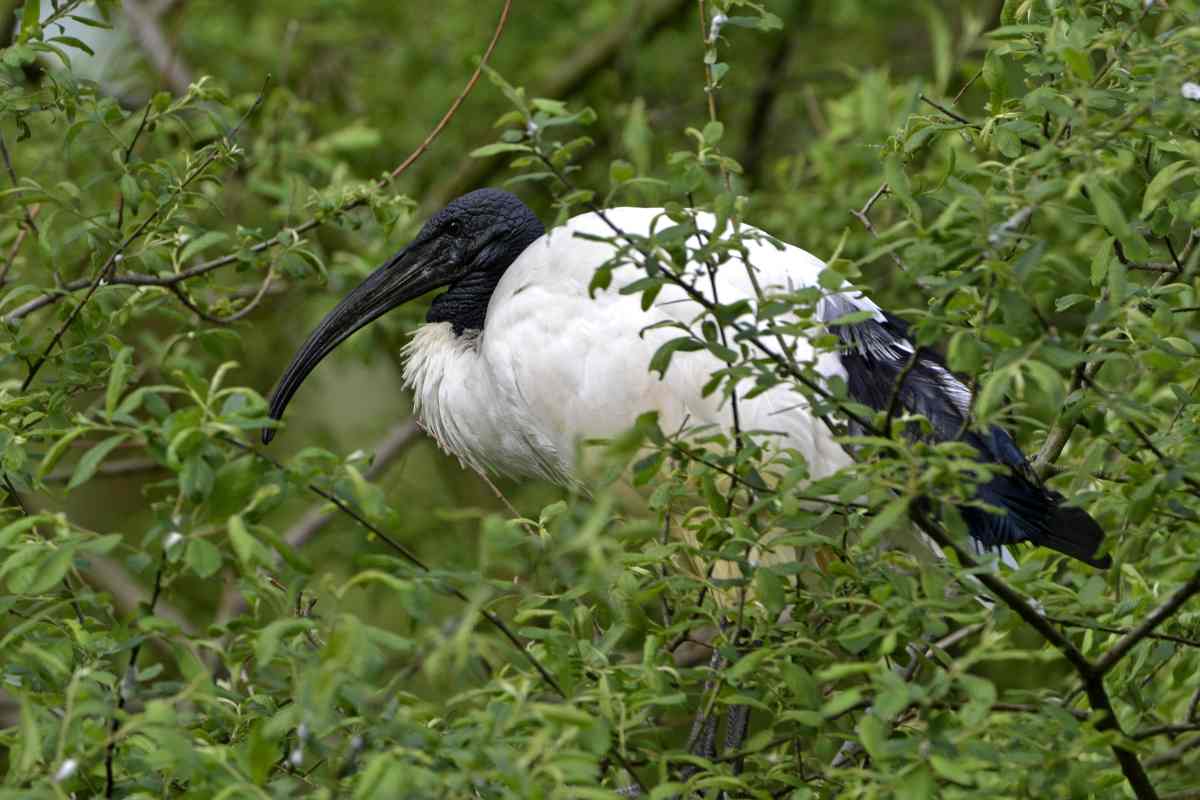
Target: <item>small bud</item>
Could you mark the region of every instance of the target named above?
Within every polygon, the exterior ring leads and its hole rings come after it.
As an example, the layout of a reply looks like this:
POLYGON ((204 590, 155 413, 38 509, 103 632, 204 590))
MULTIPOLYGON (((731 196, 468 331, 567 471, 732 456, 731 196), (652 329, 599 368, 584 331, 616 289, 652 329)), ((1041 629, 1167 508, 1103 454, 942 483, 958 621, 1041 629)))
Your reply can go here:
POLYGON ((56 772, 53 778, 53 783, 60 783, 70 778, 77 771, 78 765, 78 761, 72 757, 64 760, 56 772))
POLYGON ((172 531, 164 540, 164 550, 169 550, 173 548, 183 540, 183 535, 176 531, 172 531))
POLYGON ((1186 99, 1193 101, 1200 101, 1200 84, 1189 81, 1181 85, 1181 95, 1186 99))
POLYGON ((531 120, 526 123, 525 133, 527 138, 532 139, 536 138, 539 131, 539 126, 531 120))
POLYGON ((291 751, 289 758, 289 763, 294 767, 298 767, 302 765, 304 759, 304 755, 301 748, 298 747, 291 751))
POLYGON ((708 41, 710 44, 716 41, 722 28, 729 19, 725 14, 719 13, 714 15, 711 21, 708 41))

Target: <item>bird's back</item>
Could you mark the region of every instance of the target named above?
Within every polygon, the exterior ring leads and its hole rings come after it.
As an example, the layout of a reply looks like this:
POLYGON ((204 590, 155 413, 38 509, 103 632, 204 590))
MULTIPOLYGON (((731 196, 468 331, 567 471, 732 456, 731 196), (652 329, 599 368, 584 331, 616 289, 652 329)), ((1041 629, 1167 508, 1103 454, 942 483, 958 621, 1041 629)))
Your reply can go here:
MULTIPOLYGON (((526 413, 522 415, 533 436, 554 441, 564 472, 573 472, 577 445, 582 439, 613 436, 627 429, 642 412, 657 411, 662 429, 672 432, 699 426, 733 427, 733 405, 720 390, 704 396, 704 385, 725 364, 706 351, 677 352, 664 376, 650 370, 651 358, 665 342, 685 335, 678 327, 663 327, 663 323, 698 324, 703 308, 680 287, 665 285, 648 308, 643 310, 641 292, 621 293, 623 289, 646 275, 634 262, 615 267, 609 287, 589 292, 596 270, 614 258, 622 241, 609 224, 626 234, 645 237, 674 225, 659 209, 617 208, 599 214, 581 214, 534 243, 508 270, 491 298, 480 352, 498 383, 526 413)), ((778 446, 800 450, 816 474, 829 474, 850 461, 824 424, 812 417, 805 397, 784 384, 737 403, 742 429, 778 433, 778 446)), ((814 286, 824 265, 811 254, 792 246, 777 247, 754 229, 743 229, 764 238, 744 240, 760 287, 768 294, 814 286)), ((721 303, 755 299, 755 289, 743 263, 729 262, 718 268, 712 281, 705 265, 691 264, 685 279, 706 297, 721 303)), ((836 354, 816 356, 817 370, 826 375, 842 374, 836 354)), ((803 337, 789 337, 797 361, 813 360, 813 349, 803 337)), ((711 230, 714 217, 700 213, 696 225, 711 230)), ((738 389, 744 396, 753 385, 747 378, 738 389)))

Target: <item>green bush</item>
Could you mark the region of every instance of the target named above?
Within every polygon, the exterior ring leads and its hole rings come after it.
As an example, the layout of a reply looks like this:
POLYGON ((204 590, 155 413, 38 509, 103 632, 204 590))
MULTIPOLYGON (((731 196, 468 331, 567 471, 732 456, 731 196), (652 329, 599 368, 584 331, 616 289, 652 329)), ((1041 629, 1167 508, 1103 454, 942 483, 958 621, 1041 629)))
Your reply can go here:
MULTIPOLYGON (((495 21, 464 0, 441 10, 347 0, 238 6, 199 2, 163 14, 147 2, 24 0, 0 59, 5 171, 0 227, 0 430, 6 503, 0 533, 3 797, 562 797, 1151 797, 1195 793, 1200 737, 1200 366, 1197 362, 1200 264, 1200 8, 1194 0, 1009 0, 989 14, 931 3, 711 3, 657 2, 640 15, 615 2, 517 4, 486 76, 425 158, 403 176, 419 190, 401 197, 388 176, 465 83, 495 21), (264 390, 322 309, 404 241, 439 197, 516 176, 513 186, 550 219, 613 204, 664 205, 686 233, 691 205, 751 223, 828 259, 828 281, 858 282, 976 387, 973 422, 1012 429, 1040 475, 1102 522, 1115 566, 1103 573, 1042 550, 1022 550, 1016 572, 976 565, 950 503, 977 482, 959 443, 909 443, 901 434, 913 417, 872 412, 762 345, 775 323, 744 308, 716 306, 652 365, 667 372, 675 349, 710 348, 728 363, 710 385, 795 383, 832 419, 865 418, 874 435, 853 437, 855 468, 810 485, 803 465, 768 454, 751 435, 664 436, 649 416, 607 449, 612 468, 647 486, 646 506, 631 513, 615 484, 586 493, 500 483, 519 513, 419 440, 393 367, 420 309, 398 311, 347 346, 371 371, 341 366, 337 392, 310 389, 291 412, 288 442, 260 450, 264 390), (122 18, 168 32, 178 58, 151 78, 122 63, 120 81, 84 71, 88 29, 110 48, 143 30, 122 18), (950 561, 934 564, 883 544, 917 527, 948 546, 950 561), (696 756, 696 739, 723 733, 738 706, 752 710, 745 741, 696 756), (748 549, 767 534, 806 553, 797 562, 754 563, 748 549), (714 580, 677 567, 682 559, 740 562, 743 578, 714 580), (191 63, 213 74, 163 92, 145 89, 191 63), (883 53, 908 40, 919 58, 882 69, 883 53), (684 658, 690 638, 714 632, 712 657, 684 658), (379 483, 400 454, 411 463, 401 481, 379 483), (691 528, 698 545, 659 536, 669 526, 691 528), (817 55, 848 69, 814 76, 817 55), (977 579, 996 603, 978 603, 977 579)), ((678 240, 659 242, 676 261, 736 251, 734 235, 697 253, 678 240)), ((814 292, 777 298, 804 317, 814 292)), ((669 264, 640 287, 650 294, 672 279, 669 264)))

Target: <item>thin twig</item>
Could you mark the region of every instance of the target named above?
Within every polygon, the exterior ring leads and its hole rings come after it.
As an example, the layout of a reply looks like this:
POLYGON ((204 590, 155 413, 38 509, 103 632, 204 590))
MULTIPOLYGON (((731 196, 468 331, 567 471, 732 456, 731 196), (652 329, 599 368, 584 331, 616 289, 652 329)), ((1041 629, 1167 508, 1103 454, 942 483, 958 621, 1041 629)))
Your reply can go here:
POLYGON ((156 8, 147 8, 144 3, 137 0, 126 0, 124 7, 126 12, 125 16, 134 37, 168 88, 175 94, 181 96, 187 93, 192 82, 191 70, 183 62, 176 48, 172 47, 159 22, 161 15, 156 8))
POLYGON ((1094 672, 1101 677, 1110 670, 1136 645, 1151 634, 1157 626, 1170 617, 1190 599, 1200 592, 1200 570, 1197 570, 1190 580, 1177 590, 1161 605, 1147 616, 1142 623, 1128 633, 1107 651, 1094 665, 1094 672))
POLYGON ((380 181, 379 188, 383 188, 405 171, 424 153, 453 117, 479 79, 494 50, 505 27, 511 6, 512 0, 505 0, 501 15, 492 37, 477 67, 463 89, 455 99, 445 114, 417 148, 397 167, 389 175, 387 179, 380 181))
MULTIPOLYGON (((156 221, 165 207, 160 204, 115 248, 91 281, 87 292, 56 331, 51 340, 31 366, 21 388, 22 393, 27 390, 55 347, 106 278, 110 276, 116 265, 123 257, 124 251, 156 221)), ((221 154, 221 148, 214 148, 212 152, 183 178, 177 190, 180 193, 206 170, 221 154)), ((253 112, 260 106, 265 95, 266 83, 253 104, 224 139, 226 146, 230 146, 242 126, 253 112)))
POLYGON ((1129 733, 1129 738, 1133 740, 1142 740, 1159 736, 1175 737, 1184 733, 1200 732, 1200 723, 1185 723, 1181 724, 1167 724, 1149 727, 1129 733))
POLYGON ((1129 40, 1157 3, 1152 0, 1148 2, 1143 2, 1144 7, 1135 24, 1129 27, 1116 47, 1112 58, 1108 59, 1096 74, 1090 84, 1090 88, 1096 88, 1118 59, 1117 54, 1125 47, 1129 40))
MULTIPOLYGON (((403 559, 425 574, 433 571, 410 550, 359 514, 339 498, 314 484, 299 482, 311 492, 327 500, 365 529, 385 543, 403 559)), ((528 661, 548 687, 563 700, 569 699, 562 687, 538 658, 498 615, 485 608, 478 608, 480 615, 505 637, 528 661)), ((222 434, 218 437, 231 445, 267 462, 286 475, 291 475, 284 465, 261 451, 232 437, 222 434)), ((615 748, 609 751, 612 756, 640 785, 640 781, 623 755, 615 748)), ((468 606, 472 605, 471 600, 457 587, 444 582, 445 591, 468 606)))
MULTIPOLYGON (((110 275, 105 281, 105 285, 155 286, 167 288, 232 264, 241 262, 245 255, 255 255, 280 245, 287 241, 294 241, 302 234, 312 230, 334 217, 365 205, 368 198, 359 198, 337 209, 326 217, 310 219, 297 225, 283 228, 273 236, 250 247, 243 251, 216 258, 169 276, 130 273, 110 275)), ((444 127, 477 82, 504 28, 512 0, 506 0, 501 17, 488 48, 471 78, 431 134, 398 166, 376 184, 379 189, 384 188, 402 174, 430 145, 433 139, 444 127)), ((57 302, 72 293, 89 288, 92 284, 92 279, 80 279, 63 285, 25 303, 4 316, 4 322, 11 325, 28 315, 57 302)))
MULTIPOLYGON (((1131 629, 1120 628, 1102 625, 1088 621, 1073 620, 1055 617, 1046 617, 1049 621, 1062 626, 1088 629, 1120 635, 1128 635, 1132 633, 1131 629)), ((1170 634, 1156 633, 1150 633, 1144 638, 1171 642, 1191 647, 1200 648, 1200 640, 1187 638, 1170 634)))
MULTIPOLYGON (((0 271, 0 287, 4 286, 7 282, 9 274, 22 245, 27 237, 31 229, 28 224, 22 224, 18 234, 9 250, 3 267, 0 271)), ((29 208, 30 219, 35 219, 41 207, 40 204, 36 204, 29 208)))
MULTIPOLYGON (((880 237, 870 217, 871 211, 880 198, 889 192, 889 185, 885 182, 874 192, 861 209, 857 210, 851 209, 851 213, 875 239, 880 237)), ((906 271, 906 266, 897 253, 893 250, 889 254, 894 264, 902 271, 906 271)))
MULTIPOLYGON (((11 160, 10 154, 4 137, 2 131, 0 131, 0 156, 2 156, 6 170, 11 180, 14 189, 19 189, 19 181, 11 160)), ((35 224, 29 208, 25 206, 24 211, 24 224, 30 230, 37 232, 37 228, 35 224)))
MULTIPOLYGON (((137 661, 145 639, 140 639, 132 647, 127 669, 116 686, 117 698, 117 706, 110 723, 109 740, 106 747, 105 766, 106 779, 105 798, 111 799, 114 795, 115 781, 113 768, 120 720, 118 715, 125 709, 129 697, 137 683, 137 661)), ((153 615, 162 590, 162 582, 166 564, 165 551, 159 562, 155 577, 153 590, 146 611, 147 615, 153 615)))
MULTIPOLYGON (((414 419, 408 419, 391 428, 372 449, 374 457, 369 468, 362 473, 365 480, 372 481, 380 479, 417 438, 421 430, 414 419)), ((321 503, 307 512, 281 536, 292 549, 302 548, 335 519, 336 514, 328 510, 328 505, 321 503)), ((242 615, 247 608, 246 599, 235 585, 227 589, 218 606, 217 619, 220 624, 242 615)))
MULTIPOLYGON (((311 483, 302 483, 308 490, 333 504, 343 513, 350 517, 361 526, 376 536, 420 572, 429 573, 433 570, 405 546, 367 520, 335 495, 311 483)), ((558 683, 537 658, 506 624, 489 610, 480 608, 480 614, 502 633, 518 650, 522 652, 541 676, 544 682, 565 700, 567 696, 558 683)), ((236 439, 222 434, 220 439, 270 464, 285 474, 290 476, 290 471, 278 461, 259 450, 236 439)), ((448 593, 464 603, 471 605, 470 599, 458 588, 448 584, 444 587, 448 593)))
MULTIPOLYGON (((943 531, 940 526, 931 521, 919 505, 910 507, 910 517, 919 528, 945 550, 953 550, 962 566, 972 570, 975 578, 1039 633, 1063 655, 1079 674, 1092 708, 1101 714, 1095 728, 1100 731, 1113 730, 1119 733, 1123 732, 1104 684, 1104 672, 1095 665, 1067 638, 1044 617, 1019 593, 995 574, 977 569, 979 565, 967 551, 943 531)), ((1126 779, 1138 800, 1157 800, 1158 796, 1137 754, 1120 744, 1114 743, 1111 747, 1126 779)), ((1114 664, 1129 648, 1125 648, 1112 662, 1114 664)), ((1101 664, 1109 658, 1107 653, 1101 664)))

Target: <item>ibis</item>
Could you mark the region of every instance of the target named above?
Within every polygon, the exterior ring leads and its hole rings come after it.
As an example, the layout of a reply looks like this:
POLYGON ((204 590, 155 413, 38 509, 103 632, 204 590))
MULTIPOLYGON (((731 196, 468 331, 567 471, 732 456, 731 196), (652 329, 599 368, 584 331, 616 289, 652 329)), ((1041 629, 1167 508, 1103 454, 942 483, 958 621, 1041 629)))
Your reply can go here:
MULTIPOLYGON (((569 484, 580 477, 580 441, 619 435, 645 412, 656 412, 664 431, 705 424, 733 430, 733 404, 724 393, 703 391, 713 373, 725 365, 707 350, 678 353, 663 373, 647 369, 656 350, 681 333, 671 323, 693 324, 702 314, 704 300, 727 304, 816 288, 825 265, 817 257, 742 223, 739 247, 719 269, 692 262, 644 308, 641 293, 620 291, 646 275, 644 260, 654 254, 628 242, 649 242, 673 225, 663 209, 630 207, 584 213, 547 232, 537 216, 511 192, 487 188, 464 194, 428 220, 409 244, 352 290, 319 324, 292 359, 270 397, 269 415, 277 421, 308 374, 344 340, 388 311, 444 287, 406 347, 405 384, 412 391, 417 420, 445 451, 477 471, 569 484), (607 288, 593 287, 593 277, 600 267, 613 270, 607 288)), ((980 431, 968 423, 973 393, 933 350, 915 347, 906 323, 847 285, 822 294, 813 316, 823 330, 792 323, 787 329, 810 333, 770 337, 823 380, 842 379, 855 402, 882 411, 896 405, 929 421, 924 435, 939 441, 959 439, 973 447, 978 461, 995 466, 977 488, 977 500, 959 509, 977 547, 992 549, 1023 543, 1045 546, 1102 569, 1111 561, 1099 553, 1104 532, 1089 515, 1040 483, 1010 434, 996 425, 980 431), (840 346, 818 350, 810 340, 815 333, 834 333, 840 346)), ((787 381, 755 394, 748 378, 736 387, 740 430, 770 431, 776 446, 802 455, 814 480, 831 474, 853 462, 829 423, 787 381)), ((715 216, 695 213, 696 238, 718 230, 715 216)), ((265 444, 275 431, 263 430, 265 444)))

